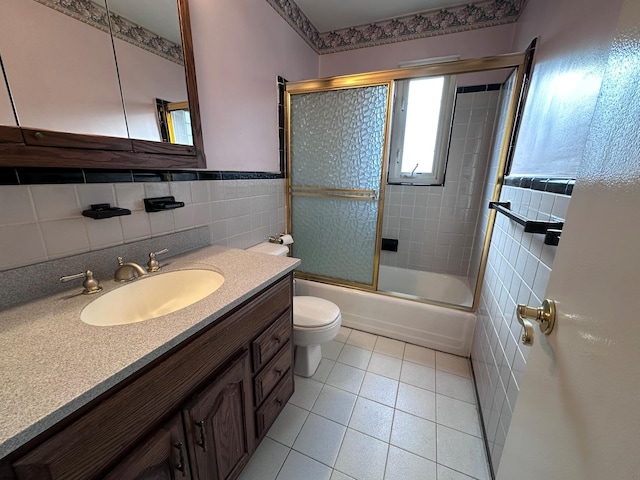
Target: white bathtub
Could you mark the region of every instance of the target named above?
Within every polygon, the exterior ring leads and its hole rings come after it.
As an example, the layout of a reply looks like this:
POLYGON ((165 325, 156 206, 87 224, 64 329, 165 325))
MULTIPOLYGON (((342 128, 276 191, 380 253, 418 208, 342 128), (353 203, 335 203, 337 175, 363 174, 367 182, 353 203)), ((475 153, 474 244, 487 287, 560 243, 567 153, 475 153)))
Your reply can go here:
POLYGON ((392 297, 387 295, 331 285, 306 280, 296 279, 296 295, 311 295, 330 300, 341 308, 343 325, 387 337, 462 356, 469 356, 474 332, 476 317, 473 313, 392 297))
POLYGON ((466 277, 393 267, 381 265, 379 269, 378 290, 386 292, 398 292, 434 301, 470 307, 473 302, 473 297, 468 280, 466 277))

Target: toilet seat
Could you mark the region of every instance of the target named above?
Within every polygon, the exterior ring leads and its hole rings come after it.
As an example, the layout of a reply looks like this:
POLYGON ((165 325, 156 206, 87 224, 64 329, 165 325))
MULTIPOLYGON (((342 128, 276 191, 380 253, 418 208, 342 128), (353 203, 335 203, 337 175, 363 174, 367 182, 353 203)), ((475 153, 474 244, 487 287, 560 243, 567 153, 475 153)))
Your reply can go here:
POLYGON ((341 316, 340 309, 333 303, 324 299, 310 296, 293 296, 293 309, 294 329, 309 331, 321 331, 331 327, 335 322, 340 320, 341 316))

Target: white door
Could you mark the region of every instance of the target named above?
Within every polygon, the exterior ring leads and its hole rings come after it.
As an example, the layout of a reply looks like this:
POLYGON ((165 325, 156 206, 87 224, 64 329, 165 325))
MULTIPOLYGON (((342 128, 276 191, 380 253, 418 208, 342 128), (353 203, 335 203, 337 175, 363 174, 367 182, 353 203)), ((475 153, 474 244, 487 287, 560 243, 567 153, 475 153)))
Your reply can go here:
POLYGON ((581 168, 577 180, 547 291, 547 297, 557 301, 557 325, 547 338, 535 327, 535 335, 497 476, 498 480, 639 480, 640 474, 640 1, 625 0, 581 168))

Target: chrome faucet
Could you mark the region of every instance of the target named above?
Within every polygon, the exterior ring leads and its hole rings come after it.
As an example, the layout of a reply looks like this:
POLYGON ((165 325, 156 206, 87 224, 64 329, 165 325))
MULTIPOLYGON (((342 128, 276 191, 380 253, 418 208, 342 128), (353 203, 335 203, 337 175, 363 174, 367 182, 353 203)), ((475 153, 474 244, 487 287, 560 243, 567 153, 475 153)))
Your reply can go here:
POLYGON ((118 267, 115 272, 114 276, 114 280, 118 282, 126 282, 134 280, 136 278, 147 276, 148 274, 141 266, 135 263, 131 262, 124 263, 122 257, 117 257, 118 263, 118 267))

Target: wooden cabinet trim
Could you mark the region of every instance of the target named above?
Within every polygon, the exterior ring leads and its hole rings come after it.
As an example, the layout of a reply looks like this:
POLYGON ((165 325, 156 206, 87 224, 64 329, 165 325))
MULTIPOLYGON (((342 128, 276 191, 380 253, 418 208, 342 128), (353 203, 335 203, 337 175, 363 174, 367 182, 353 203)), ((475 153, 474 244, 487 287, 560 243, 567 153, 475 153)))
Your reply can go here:
POLYGON ((128 138, 123 138, 95 135, 77 134, 39 129, 24 128, 23 126, 22 131, 26 145, 48 147, 56 147, 90 149, 128 152, 133 151, 133 146, 132 141, 128 138))
POLYGON ((24 144, 24 138, 22 132, 19 128, 15 127, 7 126, 0 125, 0 143, 24 144))

